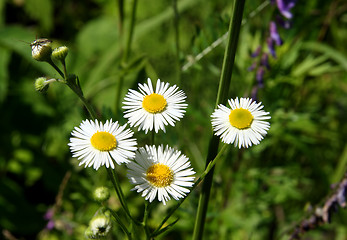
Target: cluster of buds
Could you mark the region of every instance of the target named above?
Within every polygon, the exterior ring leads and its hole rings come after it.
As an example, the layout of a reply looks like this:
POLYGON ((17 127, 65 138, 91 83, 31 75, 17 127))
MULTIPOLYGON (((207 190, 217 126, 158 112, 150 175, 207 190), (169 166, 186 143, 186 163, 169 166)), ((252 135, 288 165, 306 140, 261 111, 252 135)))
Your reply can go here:
POLYGON ((257 85, 253 87, 252 94, 252 98, 257 99, 258 88, 264 88, 264 82, 263 82, 266 71, 270 70, 269 59, 270 54, 273 58, 277 58, 275 47, 283 45, 283 41, 280 36, 277 25, 283 27, 281 28, 288 29, 291 25, 290 21, 294 15, 289 11, 295 6, 296 0, 271 0, 272 5, 276 5, 280 15, 277 15, 274 21, 270 21, 269 28, 269 34, 266 41, 268 49, 268 51, 263 51, 262 46, 259 46, 250 56, 256 60, 252 64, 248 69, 250 71, 256 70, 256 75, 257 85))
MULTIPOLYGON (((65 59, 68 53, 68 49, 66 46, 62 46, 57 48, 53 50, 52 47, 52 41, 48 39, 44 38, 40 38, 42 39, 37 39, 33 42, 30 44, 32 51, 31 50, 32 58, 38 61, 46 62, 56 69, 63 78, 66 74, 65 59), (63 65, 65 74, 61 72, 59 68, 54 64, 53 60, 58 61, 60 61, 63 65)), ((38 91, 43 92, 47 90, 49 85, 53 80, 57 81, 56 79, 52 79, 48 80, 44 77, 42 77, 35 80, 35 89, 38 91)))
POLYGON ((68 49, 66 46, 62 46, 57 48, 53 50, 52 47, 52 41, 48 39, 43 38, 41 39, 37 39, 33 42, 30 45, 32 49, 32 58, 38 61, 51 62, 52 58, 59 61, 64 61, 68 53, 68 49))

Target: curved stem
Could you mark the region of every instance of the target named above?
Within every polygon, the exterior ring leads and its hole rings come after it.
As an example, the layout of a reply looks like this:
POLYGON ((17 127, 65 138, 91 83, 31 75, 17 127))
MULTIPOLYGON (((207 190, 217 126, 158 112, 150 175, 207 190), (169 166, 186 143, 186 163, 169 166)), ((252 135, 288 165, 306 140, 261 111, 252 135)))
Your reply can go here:
POLYGON ((132 239, 131 234, 127 229, 126 227, 118 215, 115 211, 109 208, 107 208, 111 213, 112 215, 120 226, 123 231, 125 232, 128 237, 129 240, 131 240, 132 239))
POLYGON ((112 169, 108 168, 106 168, 107 171, 110 178, 115 189, 120 202, 127 216, 137 225, 141 225, 141 223, 132 217, 130 213, 129 209, 125 200, 124 195, 121 188, 119 184, 119 180, 118 180, 117 176, 112 169))
MULTIPOLYGON (((97 119, 97 115, 94 109, 90 103, 85 98, 81 89, 80 86, 74 83, 70 83, 68 80, 66 83, 70 88, 80 99, 88 111, 90 115, 93 119, 93 120, 97 119)), ((78 78, 77 81, 79 81, 78 78)))
MULTIPOLYGON (((225 52, 219 86, 217 98, 216 102, 216 106, 221 103, 227 100, 232 73, 237 47, 241 25, 243 12, 245 3, 245 0, 235 0, 232 18, 229 25, 229 32, 227 46, 225 52)), ((198 209, 194 228, 193 239, 195 240, 202 239, 204 228, 210 193, 213 177, 214 169, 213 167, 208 174, 203 184, 202 191, 200 194, 198 209)), ((218 152, 219 138, 213 135, 210 141, 208 154, 206 160, 206 166, 209 166, 210 162, 218 152)))
POLYGON ((46 62, 48 63, 59 73, 62 78, 66 80, 66 76, 64 76, 64 74, 54 63, 51 59, 48 61, 46 62))

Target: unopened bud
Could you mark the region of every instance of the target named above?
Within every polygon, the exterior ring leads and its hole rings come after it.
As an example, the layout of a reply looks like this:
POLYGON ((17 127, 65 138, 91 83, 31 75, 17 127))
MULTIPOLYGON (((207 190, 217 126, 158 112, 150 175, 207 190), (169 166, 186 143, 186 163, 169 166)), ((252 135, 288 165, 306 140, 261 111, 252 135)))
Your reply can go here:
POLYGON ((32 49, 32 58, 38 61, 51 61, 51 55, 52 51, 51 44, 52 41, 47 39, 38 39, 33 42, 30 45, 32 49))
MULTIPOLYGON (((91 233, 92 231, 92 236, 95 238, 99 238, 107 236, 111 228, 111 223, 110 218, 105 216, 100 215, 95 217, 90 221, 89 226, 91 233)), ((88 233, 90 233, 89 231, 88 233)))
POLYGON ((99 188, 95 189, 94 193, 93 196, 94 194, 94 199, 99 202, 103 202, 109 199, 110 195, 109 189, 106 187, 97 187, 99 188))
POLYGON ((52 58, 59 61, 64 61, 68 53, 68 48, 66 46, 63 46, 59 47, 53 50, 52 54, 52 58))
POLYGON ((48 80, 44 77, 39 77, 41 78, 37 78, 35 81, 35 90, 40 92, 44 92, 48 89, 49 85, 49 83, 45 80, 48 80))
POLYGON ((85 231, 85 237, 91 239, 95 239, 95 236, 93 234, 93 232, 92 232, 90 227, 88 227, 85 231))

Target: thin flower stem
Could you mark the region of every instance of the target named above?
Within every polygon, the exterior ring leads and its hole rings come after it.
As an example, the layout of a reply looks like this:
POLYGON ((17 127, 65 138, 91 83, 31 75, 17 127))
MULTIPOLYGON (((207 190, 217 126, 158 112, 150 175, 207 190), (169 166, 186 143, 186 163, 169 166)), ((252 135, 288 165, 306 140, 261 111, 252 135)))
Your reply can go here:
MULTIPOLYGON (((216 103, 216 107, 227 100, 232 73, 237 47, 245 2, 245 0, 235 0, 233 11, 232 18, 229 25, 229 34, 223 62, 222 70, 216 103)), ((200 196, 196 219, 194 228, 193 237, 194 240, 202 239, 204 228, 210 193, 213 178, 214 168, 213 166, 208 173, 205 178, 200 196)), ((209 148, 206 160, 206 167, 210 166, 211 159, 214 159, 214 156, 217 155, 218 150, 219 140, 214 134, 210 141, 209 148)))
POLYGON ((124 195, 121 188, 119 184, 119 180, 118 180, 117 176, 112 169, 108 168, 106 168, 107 171, 110 178, 115 189, 120 202, 127 216, 137 225, 141 225, 141 223, 132 217, 130 213, 129 209, 125 200, 124 195))
POLYGON ((152 234, 151 236, 154 237, 159 233, 162 227, 172 215, 180 206, 187 198, 199 184, 213 168, 216 163, 221 157, 225 151, 229 146, 228 144, 224 144, 224 145, 218 153, 216 157, 211 161, 209 163, 202 174, 200 176, 196 181, 190 191, 185 198, 183 198, 180 200, 178 202, 170 211, 166 216, 161 223, 157 228, 152 234))
POLYGON ((124 16, 124 0, 118 0, 118 7, 119 24, 118 26, 119 34, 121 37, 123 32, 124 16))
POLYGON ((181 76, 181 70, 180 57, 180 53, 179 34, 179 14, 177 4, 177 0, 173 0, 174 21, 175 39, 176 57, 176 66, 177 78, 177 82, 180 86, 181 76))
MULTIPOLYGON (((133 37, 134 28, 136 19, 137 0, 133 0, 132 3, 131 16, 129 25, 129 29, 127 33, 126 39, 125 46, 122 58, 121 65, 122 68, 127 68, 128 60, 130 52, 131 45, 133 37)), ((120 78, 119 79, 119 83, 116 94, 115 109, 115 114, 116 116, 120 105, 120 103, 121 95, 124 83, 124 74, 121 74, 120 78)))
POLYGON ((120 226, 123 231, 125 232, 128 237, 129 240, 131 240, 132 239, 131 234, 127 229, 126 227, 118 215, 115 211, 109 208, 107 208, 111 213, 112 215, 120 226))
POLYGON ((66 66, 65 59, 61 60, 61 61, 63 68, 64 73, 66 78, 68 77, 66 66))
POLYGON ((66 76, 64 76, 63 72, 57 67, 51 59, 48 61, 46 62, 49 63, 59 74, 62 78, 66 80, 66 76))
MULTIPOLYGON (((68 80, 66 83, 70 88, 80 99, 88 111, 93 120, 97 119, 97 115, 94 109, 84 96, 82 90, 79 85, 73 84, 71 84, 68 80)), ((77 81, 79 81, 78 78, 77 81)))
POLYGON ((129 57, 131 45, 133 37, 134 30, 136 18, 137 0, 133 0, 132 3, 131 16, 129 25, 129 29, 127 33, 127 35, 124 52, 123 54, 122 63, 125 64, 127 63, 129 57))
POLYGON ((145 208, 143 222, 143 226, 148 240, 149 238, 150 240, 150 233, 148 225, 148 218, 150 210, 150 204, 147 200, 145 203, 145 208))

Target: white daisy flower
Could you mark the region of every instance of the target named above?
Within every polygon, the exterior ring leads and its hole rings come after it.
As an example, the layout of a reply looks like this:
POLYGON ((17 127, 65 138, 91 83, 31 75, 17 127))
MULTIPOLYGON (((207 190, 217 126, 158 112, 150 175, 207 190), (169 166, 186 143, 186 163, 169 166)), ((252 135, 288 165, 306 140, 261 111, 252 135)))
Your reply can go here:
POLYGON ((111 120, 107 120, 105 124, 97 121, 88 120, 82 121, 79 127, 75 127, 75 130, 71 133, 73 137, 71 136, 69 145, 74 157, 78 157, 79 160, 82 160, 79 165, 85 164, 85 167, 89 167, 93 166, 96 170, 101 166, 106 165, 106 167, 114 169, 114 164, 113 159, 117 164, 126 163, 135 157, 136 144, 136 139, 131 138, 134 133, 129 129, 125 129, 126 125, 121 126, 116 122, 112 122, 112 118, 111 120))
POLYGON ((130 89, 124 98, 123 107, 126 111, 124 117, 127 118, 131 127, 135 126, 135 127, 139 126, 138 130, 145 130, 146 133, 154 129, 156 133, 161 129, 165 132, 165 127, 169 124, 174 127, 175 121, 179 121, 184 115, 187 104, 185 104, 186 95, 181 89, 180 91, 176 85, 169 87, 169 83, 161 82, 158 78, 155 91, 153 89, 151 79, 148 78, 148 84, 138 84, 140 92, 130 89))
POLYGON ((260 142, 267 133, 267 131, 270 127, 270 123, 264 120, 270 119, 269 113, 262 110, 263 106, 249 98, 240 98, 240 102, 238 98, 237 98, 228 100, 231 109, 221 104, 218 107, 211 116, 213 129, 215 131, 215 135, 220 136, 223 142, 229 144, 233 142, 235 146, 247 148, 250 146, 259 144, 260 142))
POLYGON ((158 195, 158 200, 162 202, 166 206, 166 201, 170 200, 170 195, 176 200, 183 198, 191 191, 187 187, 193 186, 194 177, 192 176, 195 172, 190 167, 189 159, 179 151, 167 146, 164 148, 162 144, 157 148, 154 146, 147 146, 138 149, 134 160, 127 164, 128 169, 128 173, 127 175, 131 183, 137 185, 131 190, 137 190, 137 192, 142 192, 142 196, 151 203, 158 195))

